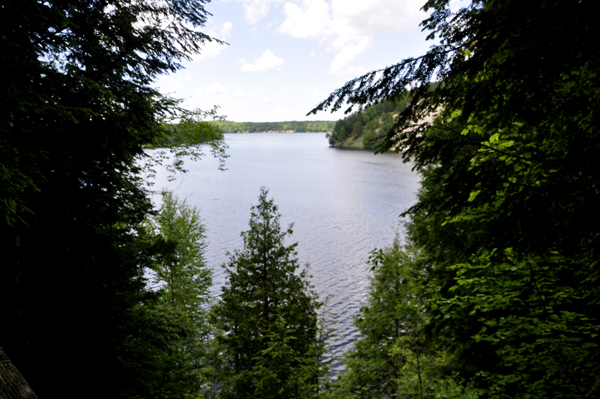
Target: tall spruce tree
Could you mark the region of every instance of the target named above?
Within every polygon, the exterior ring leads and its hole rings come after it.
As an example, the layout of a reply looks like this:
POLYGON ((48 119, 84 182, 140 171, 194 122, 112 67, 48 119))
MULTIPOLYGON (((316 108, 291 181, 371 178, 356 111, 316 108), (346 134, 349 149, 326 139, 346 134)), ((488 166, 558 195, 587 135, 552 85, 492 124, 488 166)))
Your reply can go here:
POLYGON ((299 266, 296 250, 297 243, 286 246, 283 240, 292 234, 292 226, 283 232, 279 222, 280 215, 272 199, 267 199, 268 190, 261 188, 258 205, 251 207, 250 230, 242 233, 244 248, 233 253, 225 266, 228 279, 219 301, 212 309, 217 324, 226 334, 220 337, 228 362, 221 385, 223 397, 272 398, 289 398, 310 397, 318 391, 316 380, 321 372, 313 360, 323 353, 318 341, 318 309, 322 306, 308 279, 307 268, 298 273, 299 266))

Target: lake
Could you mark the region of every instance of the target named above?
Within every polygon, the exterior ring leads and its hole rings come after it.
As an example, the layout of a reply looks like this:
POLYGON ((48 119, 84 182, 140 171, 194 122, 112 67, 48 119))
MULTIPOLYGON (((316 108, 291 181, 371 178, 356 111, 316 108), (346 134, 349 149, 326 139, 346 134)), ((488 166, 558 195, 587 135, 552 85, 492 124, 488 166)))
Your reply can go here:
POLYGON ((393 241, 401 219, 399 215, 415 203, 420 180, 418 175, 411 171, 411 165, 403 163, 399 155, 391 153, 375 155, 371 152, 330 148, 324 133, 255 133, 251 134, 225 134, 225 141, 229 146, 226 172, 218 170, 218 162, 209 156, 196 163, 187 162, 185 167, 190 172, 178 176, 176 181, 168 182, 165 172, 159 172, 154 189, 168 188, 200 209, 208 236, 207 263, 214 270, 212 295, 218 296, 225 278, 221 266, 227 259, 226 252, 243 247, 240 232, 247 230, 251 206, 257 204, 260 187, 265 186, 280 209, 282 229, 294 222, 294 235, 289 243, 298 242, 297 252, 301 263, 309 263, 314 286, 322 299, 331 294, 330 310, 338 316, 337 335, 333 343, 335 352, 338 356, 351 347, 352 340, 359 335, 352 322, 366 296, 369 271, 366 263, 371 250, 385 247, 393 241))

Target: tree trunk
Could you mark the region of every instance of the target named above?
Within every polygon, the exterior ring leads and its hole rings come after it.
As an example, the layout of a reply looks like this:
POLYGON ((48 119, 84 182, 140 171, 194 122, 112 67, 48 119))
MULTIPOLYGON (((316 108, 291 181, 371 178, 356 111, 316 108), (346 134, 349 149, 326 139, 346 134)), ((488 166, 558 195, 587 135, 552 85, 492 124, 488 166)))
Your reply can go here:
POLYGON ((6 355, 0 346, 0 399, 37 399, 37 397, 29 385, 6 355))

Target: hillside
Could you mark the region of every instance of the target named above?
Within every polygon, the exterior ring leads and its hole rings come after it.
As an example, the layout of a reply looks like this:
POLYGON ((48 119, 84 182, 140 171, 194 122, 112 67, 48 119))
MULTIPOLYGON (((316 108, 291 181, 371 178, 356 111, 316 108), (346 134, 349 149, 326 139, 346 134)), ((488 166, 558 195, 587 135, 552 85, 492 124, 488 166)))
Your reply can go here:
POLYGON ((343 119, 337 121, 332 131, 328 136, 330 146, 340 148, 368 149, 372 149, 371 139, 391 128, 394 122, 394 116, 406 107, 408 100, 404 99, 395 101, 385 102, 373 105, 366 108, 361 112, 356 112, 343 119))

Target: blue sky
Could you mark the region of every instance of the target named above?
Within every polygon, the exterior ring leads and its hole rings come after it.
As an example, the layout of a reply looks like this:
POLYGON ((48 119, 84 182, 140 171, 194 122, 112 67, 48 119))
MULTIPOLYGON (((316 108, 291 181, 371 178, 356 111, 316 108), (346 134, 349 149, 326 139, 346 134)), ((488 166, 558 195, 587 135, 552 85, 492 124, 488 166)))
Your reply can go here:
POLYGON ((393 64, 404 58, 424 54, 432 43, 425 41, 426 35, 418 25, 427 15, 419 10, 426 0, 214 0, 206 5, 206 9, 213 14, 202 31, 229 43, 227 47, 208 42, 201 55, 184 64, 185 69, 159 79, 157 83, 162 93, 185 99, 184 107, 207 109, 217 104, 229 121, 336 120, 344 116, 340 113, 322 113, 307 117, 307 113, 330 93, 351 79, 365 72, 393 64))

